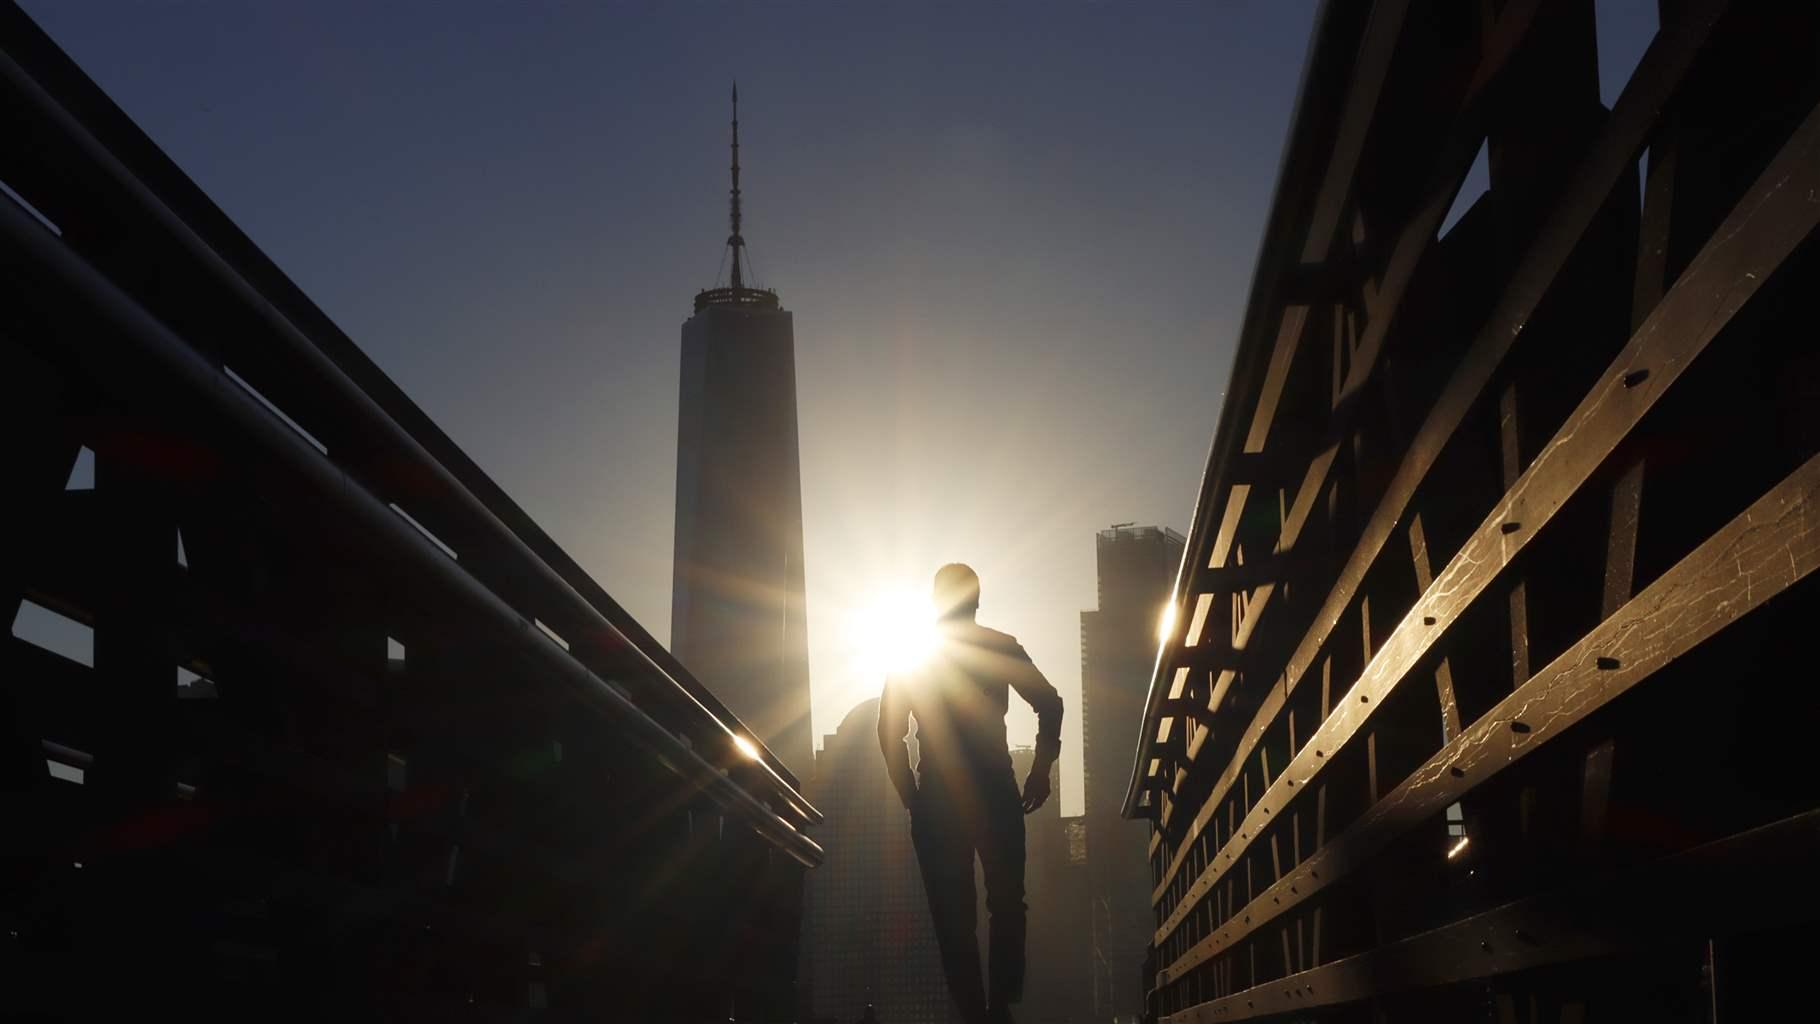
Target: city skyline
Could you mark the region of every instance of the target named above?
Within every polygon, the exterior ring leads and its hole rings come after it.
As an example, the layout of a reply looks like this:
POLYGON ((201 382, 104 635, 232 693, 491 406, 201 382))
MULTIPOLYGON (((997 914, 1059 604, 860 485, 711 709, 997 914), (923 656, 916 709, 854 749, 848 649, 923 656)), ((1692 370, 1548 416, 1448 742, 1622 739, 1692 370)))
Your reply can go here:
POLYGON ((1089 850, 1087 883, 1094 905, 1104 911, 1093 919, 1093 1004, 1101 1019, 1138 1012, 1142 1004, 1141 965, 1150 930, 1150 888, 1145 855, 1149 829, 1143 823, 1122 818, 1120 811, 1133 762, 1129 723, 1141 720, 1156 643, 1169 621, 1159 612, 1167 604, 1186 538, 1171 529, 1135 523, 1102 531, 1095 537, 1098 595, 1094 608, 1081 611, 1083 755, 1086 791, 1083 819, 1089 850))
POLYGON ((11 1016, 94 1020, 168 1003, 200 1015, 673 1021, 689 1024, 1207 1024, 1214 1021, 1757 1020, 1787 1015, 1782 979, 1819 949, 1820 777, 1803 766, 1820 690, 1788 684, 1820 602, 1820 356, 1802 326, 1820 263, 1820 6, 1631 0, 1310 3, 899 5, 400 0, 381 5, 98 0, 0 0, 1 410, 19 526, 7 557, 5 936, 11 1016), (1288 106, 1271 173, 1259 130, 1288 106), (682 271, 722 236, 719 273, 682 271), (1286 22, 1313 13, 1295 60, 1286 22), (1095 571, 1074 588, 1090 532, 1095 571))
MULTIPOLYGON (((758 283, 787 289, 796 313, 814 736, 878 689, 856 666, 844 621, 883 588, 922 588, 941 562, 974 563, 985 581, 982 620, 1018 635, 1073 707, 1079 699, 1078 610, 1093 603, 1092 532, 1124 519, 1184 527, 1218 406, 1196 371, 1227 366, 1315 7, 1251 3, 1122 10, 1091 4, 1029 9, 723 9, 715 19, 681 7, 546 8, 522 18, 476 6, 292 11, 221 4, 123 6, 98 19, 84 6, 28 1, 27 10, 371 356, 655 635, 668 637, 678 359, 673 339, 694 291, 713 282, 725 208, 725 88, 736 73, 743 83, 748 207, 758 283)), ((1065 814, 1080 812, 1079 716, 1064 733, 1065 814)), ((1034 721, 1014 707, 1010 735, 1027 743, 1034 721)))

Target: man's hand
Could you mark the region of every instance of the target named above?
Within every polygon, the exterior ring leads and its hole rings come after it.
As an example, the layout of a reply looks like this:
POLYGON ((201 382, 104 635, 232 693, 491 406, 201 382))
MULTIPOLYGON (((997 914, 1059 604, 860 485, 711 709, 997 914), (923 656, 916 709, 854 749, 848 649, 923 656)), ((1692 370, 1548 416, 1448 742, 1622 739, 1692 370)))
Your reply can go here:
POLYGON ((1023 790, 1022 808, 1025 814, 1031 814, 1044 805, 1051 795, 1051 787, 1047 768, 1041 771, 1033 770, 1027 778, 1023 790))

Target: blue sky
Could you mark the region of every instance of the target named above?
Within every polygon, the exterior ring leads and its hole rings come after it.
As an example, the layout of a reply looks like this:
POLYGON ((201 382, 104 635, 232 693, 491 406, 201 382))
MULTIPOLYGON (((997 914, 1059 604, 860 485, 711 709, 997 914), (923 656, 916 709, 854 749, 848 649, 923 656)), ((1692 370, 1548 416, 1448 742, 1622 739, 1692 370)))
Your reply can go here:
MULTIPOLYGON (((795 312, 816 735, 878 688, 855 661, 846 616, 882 589, 920 587, 941 561, 968 560, 984 577, 983 620, 1018 635, 1078 712, 1078 612, 1095 605, 1093 531, 1120 520, 1185 528, 1213 427, 1316 5, 1293 0, 1128 4, 278 2, 274 0, 25 0, 24 6, 75 59, 413 398, 656 635, 668 636, 679 331, 694 292, 714 282, 725 234, 728 84, 740 79, 746 227, 757 274, 795 312)), ((1600 33, 1615 40, 1606 78, 1621 81, 1653 26, 1653 2, 1602 4, 1600 33)), ((1064 811, 1079 812, 1079 715, 1065 731, 1064 811)), ((1028 740, 1035 721, 1019 708, 1011 734, 1028 740)))

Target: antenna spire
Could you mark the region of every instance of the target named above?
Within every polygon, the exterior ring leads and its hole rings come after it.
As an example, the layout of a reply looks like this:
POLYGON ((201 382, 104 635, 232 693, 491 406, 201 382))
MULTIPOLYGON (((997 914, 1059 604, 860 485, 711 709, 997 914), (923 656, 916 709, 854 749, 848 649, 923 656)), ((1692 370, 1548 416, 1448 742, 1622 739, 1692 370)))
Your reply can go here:
POLYGON ((738 88, 736 80, 732 87, 731 148, 729 210, 730 233, 725 244, 731 256, 731 269, 727 287, 721 287, 718 268, 713 286, 698 293, 695 299, 695 309, 698 313, 711 306, 729 306, 757 310, 780 310, 778 297, 774 291, 758 288, 750 279, 752 272, 742 231, 742 220, 739 149, 738 88))
POLYGON ((736 290, 743 288, 741 262, 745 243, 741 234, 741 194, 739 182, 738 100, 737 83, 735 79, 732 90, 732 120, 730 218, 731 231, 728 243, 731 253, 731 273, 730 286, 736 290))

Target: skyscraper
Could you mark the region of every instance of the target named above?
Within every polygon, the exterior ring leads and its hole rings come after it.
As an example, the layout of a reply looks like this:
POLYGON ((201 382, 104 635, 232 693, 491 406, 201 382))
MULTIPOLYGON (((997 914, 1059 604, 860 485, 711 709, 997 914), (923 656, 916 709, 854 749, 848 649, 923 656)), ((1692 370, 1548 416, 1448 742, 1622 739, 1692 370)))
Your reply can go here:
MULTIPOLYGON (((1084 1024, 1091 1020, 1088 1003, 1089 895, 1082 876, 1086 866, 1072 858, 1069 839, 1070 824, 1079 820, 1061 817, 1062 793, 1059 764, 1051 767, 1052 796, 1046 805, 1025 818, 1025 901, 1028 907, 1027 969, 1024 999, 1016 1008, 1016 1019, 1023 1024, 1084 1024)), ((1034 748, 1022 747, 1010 751, 1015 774, 1020 783, 1027 777, 1035 756, 1034 748)), ((981 949, 988 949, 982 874, 976 878, 981 949)))
POLYGON ((745 242, 741 234, 737 91, 734 87, 728 285, 699 292, 682 331, 671 651, 748 724, 799 779, 811 771, 810 693, 804 599, 803 544, 792 313, 781 308, 776 291, 747 286, 745 242))
POLYGON ((861 703, 848 713, 836 732, 825 737, 806 795, 827 817, 815 836, 827 854, 823 865, 808 875, 808 924, 805 937, 814 1020, 844 1023, 857 1019, 866 1004, 873 1004, 885 1024, 946 1024, 954 1014, 941 969, 932 924, 911 838, 909 817, 889 783, 876 732, 878 700, 861 703))
POLYGON ((1159 641, 1159 626, 1182 555, 1184 538, 1171 529, 1122 525, 1097 533, 1098 609, 1081 613, 1084 788, 1088 870, 1093 900, 1092 921, 1095 1020, 1135 1018, 1142 1008, 1142 965, 1151 932, 1150 883, 1144 824, 1120 817, 1131 766, 1132 745, 1143 717, 1148 685, 1159 641))

